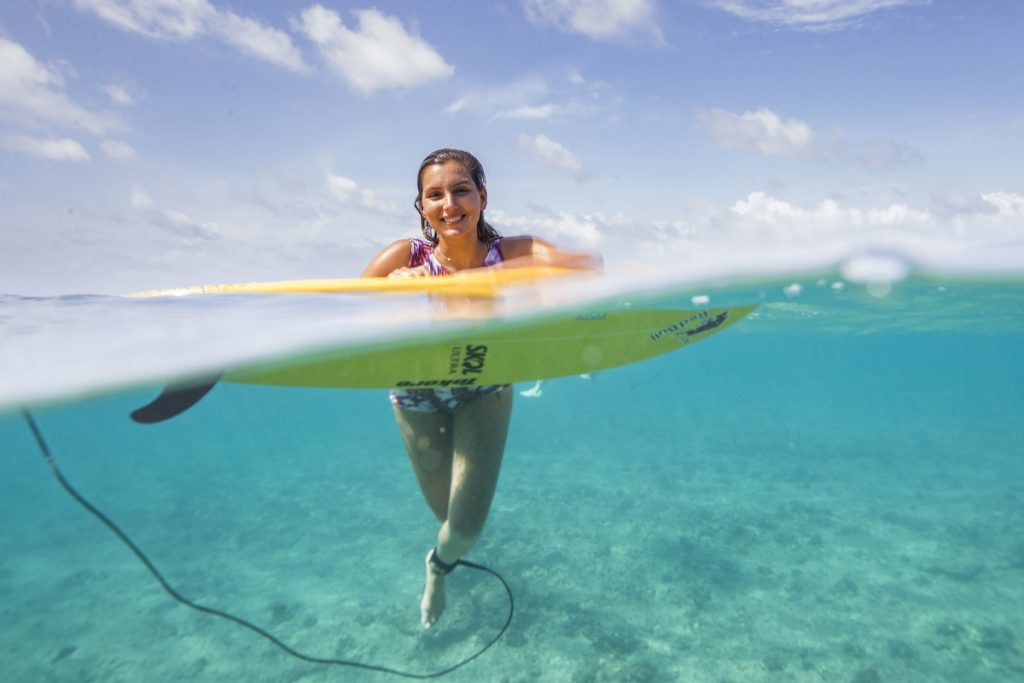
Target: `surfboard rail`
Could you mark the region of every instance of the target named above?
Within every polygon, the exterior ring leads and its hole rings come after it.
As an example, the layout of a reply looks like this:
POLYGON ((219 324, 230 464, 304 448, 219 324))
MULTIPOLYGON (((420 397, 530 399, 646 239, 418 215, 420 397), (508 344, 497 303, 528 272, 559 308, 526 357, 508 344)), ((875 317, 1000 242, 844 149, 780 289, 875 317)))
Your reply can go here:
POLYGON ((538 280, 587 272, 562 268, 534 266, 521 268, 492 268, 457 273, 442 277, 382 278, 305 279, 277 281, 203 285, 149 290, 128 294, 130 298, 175 297, 209 294, 283 294, 306 293, 391 293, 395 294, 426 293, 453 296, 495 296, 502 287, 530 283, 538 280))

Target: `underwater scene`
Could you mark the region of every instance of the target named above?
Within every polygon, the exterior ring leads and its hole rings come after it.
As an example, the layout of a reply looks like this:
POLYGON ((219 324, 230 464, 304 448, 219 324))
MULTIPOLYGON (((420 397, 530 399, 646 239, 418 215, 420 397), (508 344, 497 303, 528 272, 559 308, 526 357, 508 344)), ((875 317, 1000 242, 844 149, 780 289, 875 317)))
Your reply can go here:
MULTIPOLYGON (((492 647, 444 677, 464 681, 849 681, 1013 681, 1024 675, 1024 285, 1013 281, 913 278, 882 287, 847 282, 833 276, 790 283, 772 280, 719 289, 653 292, 588 304, 611 309, 759 305, 754 312, 712 338, 656 358, 591 374, 518 384, 503 469, 486 530, 468 558, 500 573, 512 591, 491 574, 462 566, 448 578, 448 610, 429 631, 418 624, 424 558, 437 530, 408 464, 385 390, 274 387, 222 382, 182 415, 154 424, 136 424, 128 415, 159 393, 157 381, 40 400, 28 412, 68 484, 119 527, 182 598, 251 623, 301 655, 389 669, 420 677, 442 672, 492 647)), ((0 416, 5 475, 0 479, 0 668, 8 681, 385 681, 394 674, 298 659, 246 626, 175 602, 127 545, 75 501, 53 477, 14 396, 0 416)), ((7 298, 6 322, 23 320, 18 337, 44 347, 60 342, 29 308, 66 302, 7 298)), ((354 316, 360 305, 297 297, 302 316, 354 316)), ((102 296, 89 305, 112 313, 126 301, 102 296)), ((122 336, 144 341, 145 333, 122 320, 122 336)), ((214 296, 187 306, 222 307, 214 296)))

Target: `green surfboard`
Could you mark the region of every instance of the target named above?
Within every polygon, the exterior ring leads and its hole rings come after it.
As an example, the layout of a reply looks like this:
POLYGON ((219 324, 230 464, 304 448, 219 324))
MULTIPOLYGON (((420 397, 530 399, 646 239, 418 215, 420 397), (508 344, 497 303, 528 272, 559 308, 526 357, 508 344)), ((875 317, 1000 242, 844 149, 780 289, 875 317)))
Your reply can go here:
POLYGON ((240 369, 226 373, 222 380, 243 383, 301 387, 352 388, 416 388, 459 387, 520 382, 594 372, 633 363, 683 348, 724 330, 753 311, 755 306, 694 310, 629 309, 543 320, 505 329, 459 330, 446 339, 413 342, 397 340, 383 342, 371 348, 334 354, 268 367, 240 369))

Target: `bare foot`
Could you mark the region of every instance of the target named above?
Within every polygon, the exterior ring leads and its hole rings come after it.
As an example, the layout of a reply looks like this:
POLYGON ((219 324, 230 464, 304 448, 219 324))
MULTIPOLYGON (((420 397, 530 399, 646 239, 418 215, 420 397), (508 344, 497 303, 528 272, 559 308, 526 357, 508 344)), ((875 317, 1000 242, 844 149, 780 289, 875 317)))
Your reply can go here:
POLYGON ((435 572, 431 567, 429 561, 432 550, 426 554, 426 578, 424 592, 421 603, 421 623, 424 628, 430 628, 441 616, 445 607, 445 575, 435 572))

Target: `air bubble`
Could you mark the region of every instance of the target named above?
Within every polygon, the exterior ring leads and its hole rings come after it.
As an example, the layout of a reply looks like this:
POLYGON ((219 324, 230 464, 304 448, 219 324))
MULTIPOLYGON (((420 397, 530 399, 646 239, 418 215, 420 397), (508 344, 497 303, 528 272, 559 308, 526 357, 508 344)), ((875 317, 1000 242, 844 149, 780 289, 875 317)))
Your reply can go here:
POLYGON ((599 348, 595 346, 588 346, 583 350, 582 355, 584 361, 590 365, 598 365, 602 361, 603 354, 599 348))
POLYGON ((910 267, 906 260, 896 255, 867 255, 849 259, 841 267, 842 274, 847 280, 860 283, 877 282, 896 282, 904 279, 909 275, 910 267))

